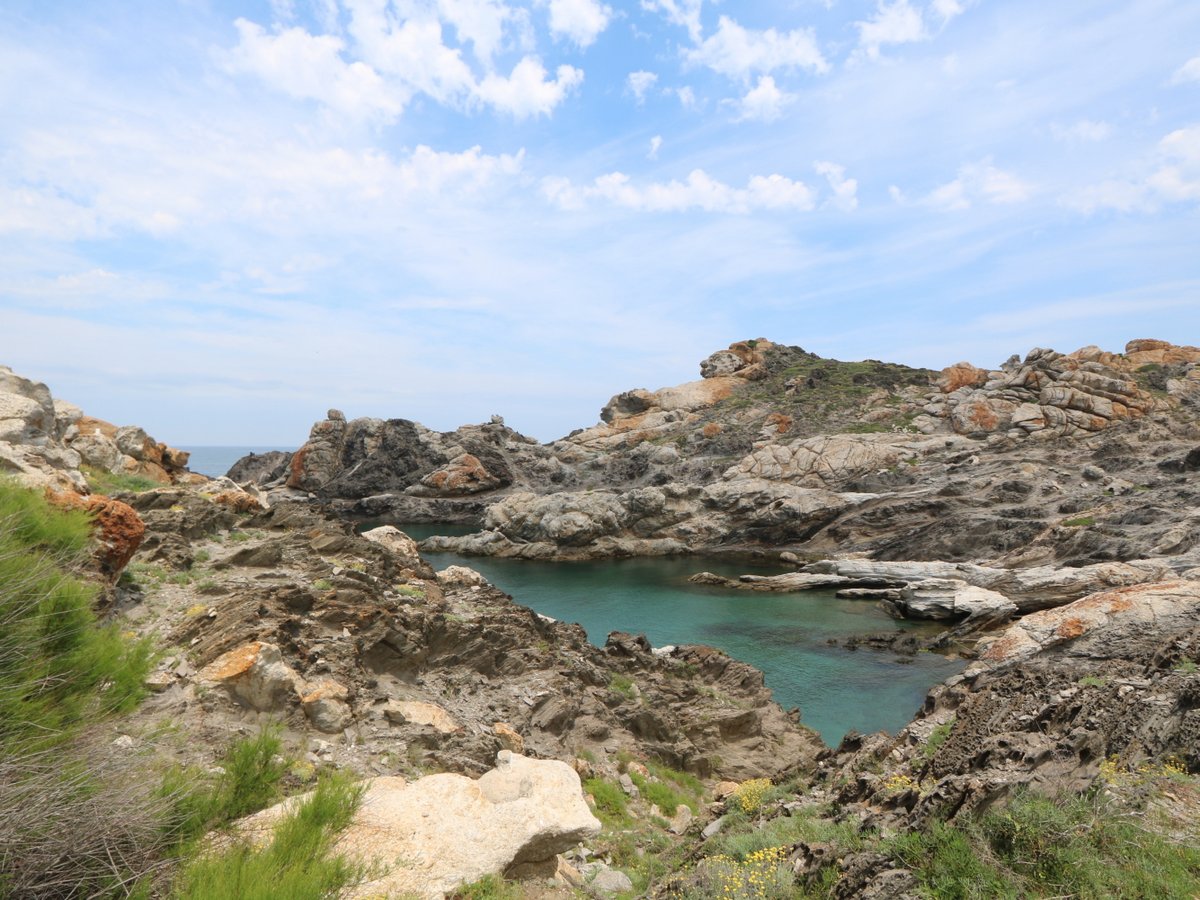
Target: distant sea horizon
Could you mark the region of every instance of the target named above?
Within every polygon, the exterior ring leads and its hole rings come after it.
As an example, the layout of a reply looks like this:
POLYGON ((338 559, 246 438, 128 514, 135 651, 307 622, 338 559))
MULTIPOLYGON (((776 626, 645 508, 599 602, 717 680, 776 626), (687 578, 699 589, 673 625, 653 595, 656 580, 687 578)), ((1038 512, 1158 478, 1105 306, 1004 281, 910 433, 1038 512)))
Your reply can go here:
POLYGON ((291 452, 297 448, 291 447, 265 446, 228 446, 224 445, 190 446, 182 445, 178 448, 191 454, 188 465, 189 470, 214 478, 224 476, 235 463, 243 457, 251 453, 260 454, 276 450, 291 452))

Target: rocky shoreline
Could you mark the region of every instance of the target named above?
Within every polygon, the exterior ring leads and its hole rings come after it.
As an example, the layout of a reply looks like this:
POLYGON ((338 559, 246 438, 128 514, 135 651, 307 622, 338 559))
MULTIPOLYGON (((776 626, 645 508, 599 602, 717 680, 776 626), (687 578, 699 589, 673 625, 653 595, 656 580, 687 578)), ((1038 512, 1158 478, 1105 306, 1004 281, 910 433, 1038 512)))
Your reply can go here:
MULTIPOLYGON (((701 380, 677 388, 619 393, 602 411, 602 423, 544 446, 495 420, 442 435, 401 419, 348 421, 333 409, 296 453, 246 457, 222 480, 189 474, 185 455, 132 428, 114 428, 52 398, 47 389, 0 368, 0 465, 26 485, 53 491, 57 502, 96 510, 97 570, 109 614, 162 650, 145 703, 119 725, 121 741, 206 766, 228 736, 276 722, 302 761, 380 779, 379 790, 408 790, 399 775, 440 804, 509 815, 462 799, 502 768, 558 759, 569 776, 550 792, 564 803, 583 779, 595 810, 611 782, 645 818, 649 842, 662 830, 700 853, 719 833, 737 784, 764 778, 804 785, 803 797, 764 810, 758 828, 799 810, 867 832, 911 830, 980 813, 1024 790, 1077 792, 1097 783, 1104 765, 1173 759, 1189 773, 1200 771, 1200 489, 1200 350, 1142 339, 1120 353, 1034 351, 991 372, 962 363, 939 374, 881 363, 838 363, 762 340, 741 342, 704 360, 701 380), (977 657, 966 672, 932 689, 920 714, 897 735, 850 736, 833 751, 772 701, 760 672, 708 647, 654 648, 641 636, 614 633, 599 649, 577 627, 539 617, 468 568, 431 569, 421 549, 548 560, 736 551, 766 554, 795 568, 785 575, 695 579, 750 591, 832 589, 882 605, 895 616, 938 620, 977 657), (478 524, 478 533, 416 542, 389 525, 358 533, 362 518, 478 524), (677 820, 646 799, 669 786, 669 769, 696 779, 706 801, 677 820), (431 772, 470 776, 434 790, 431 772)), ((594 818, 566 804, 557 839, 534 833, 485 859, 424 876, 432 897, 488 870, 552 881, 564 892, 605 880, 616 894, 633 887, 610 851, 604 863, 561 853, 597 834, 594 818)), ((799 840, 784 855, 799 884, 835 868, 848 896, 907 896, 916 882, 892 857, 842 854, 799 840)), ((449 818, 419 851, 433 859, 458 826, 449 818)))

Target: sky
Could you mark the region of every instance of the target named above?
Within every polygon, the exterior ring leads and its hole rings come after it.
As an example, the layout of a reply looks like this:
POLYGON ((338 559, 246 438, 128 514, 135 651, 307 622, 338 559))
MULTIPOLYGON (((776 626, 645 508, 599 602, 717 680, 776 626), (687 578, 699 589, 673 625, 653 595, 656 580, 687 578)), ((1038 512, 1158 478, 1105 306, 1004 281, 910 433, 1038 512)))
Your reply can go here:
POLYGON ((1134 337, 1200 344, 1200 4, 1192 0, 778 0, 774 2, 691 0, 5 0, 0 6, 0 361, 96 415, 175 444, 298 445, 330 406, 354 416, 411 418, 443 431, 499 413, 514 427, 547 441, 593 423, 612 394, 696 379, 699 360, 737 340, 761 336, 839 359, 873 358, 939 368, 964 359, 989 367, 1034 347, 1120 349, 1134 337))

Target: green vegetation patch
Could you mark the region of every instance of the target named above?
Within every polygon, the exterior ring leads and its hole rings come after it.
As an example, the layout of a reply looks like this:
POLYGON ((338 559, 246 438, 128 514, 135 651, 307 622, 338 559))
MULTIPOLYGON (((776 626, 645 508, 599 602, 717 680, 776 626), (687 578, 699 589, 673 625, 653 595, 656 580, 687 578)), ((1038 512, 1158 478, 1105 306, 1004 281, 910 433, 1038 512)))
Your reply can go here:
POLYGON ((109 495, 120 493, 139 493, 163 486, 159 482, 143 476, 121 473, 114 473, 86 465, 81 467, 89 486, 93 492, 109 495))
POLYGON ((598 816, 606 826, 618 826, 628 821, 627 802, 626 796, 619 785, 601 778, 591 778, 584 781, 583 786, 585 793, 590 794, 595 802, 596 811, 598 816))
POLYGON ((39 494, 0 479, 0 755, 50 746, 69 738, 71 731, 113 712, 130 710, 143 696, 143 683, 152 662, 149 642, 126 640, 113 625, 100 624, 92 608, 98 590, 71 573, 83 561, 90 539, 90 522, 85 512, 56 510, 39 494))
POLYGON ((1065 520, 1061 524, 1065 527, 1086 527, 1094 525, 1096 520, 1093 516, 1083 516, 1065 520))
POLYGON ((1001 897, 1151 898, 1190 900, 1200 891, 1200 846, 1176 842, 1143 827, 1141 817, 1131 815, 1100 795, 1055 800, 1031 794, 1017 796, 1005 809, 990 813, 960 828, 937 822, 924 832, 898 837, 890 846, 897 858, 916 872, 926 893, 935 898, 1001 897))
POLYGON ((633 678, 615 672, 610 676, 609 688, 614 692, 628 699, 633 699, 636 695, 633 678))
POLYGON ((924 758, 928 760, 932 759, 951 734, 956 719, 951 718, 950 720, 937 726, 932 730, 926 743, 922 750, 924 758))
POLYGON ((456 889, 451 900, 520 900, 522 893, 517 887, 506 882, 498 875, 488 875, 469 884, 465 884, 456 889))
POLYGON ((279 821, 274 828, 271 841, 264 847, 256 848, 249 841, 239 840, 221 851, 200 853, 181 870, 171 895, 176 900, 324 900, 337 896, 346 888, 360 881, 366 874, 364 868, 330 852, 337 835, 348 826, 361 802, 363 787, 343 773, 322 778, 312 795, 279 821))

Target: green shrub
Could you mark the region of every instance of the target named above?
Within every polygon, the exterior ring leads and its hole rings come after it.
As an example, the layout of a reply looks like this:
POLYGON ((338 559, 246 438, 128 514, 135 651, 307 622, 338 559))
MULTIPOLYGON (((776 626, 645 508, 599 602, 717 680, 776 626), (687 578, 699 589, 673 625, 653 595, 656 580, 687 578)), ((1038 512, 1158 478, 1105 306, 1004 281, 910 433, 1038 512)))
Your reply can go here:
POLYGON ((171 811, 165 827, 174 842, 182 847, 190 841, 246 815, 267 807, 281 797, 280 783, 290 768, 290 763, 280 755, 282 747, 277 728, 268 728, 251 737, 238 740, 231 745, 222 761, 223 773, 215 778, 197 770, 178 767, 168 770, 163 776, 160 794, 169 801, 171 811))
POLYGON ((583 784, 584 791, 593 797, 599 817, 607 824, 614 824, 623 822, 627 820, 627 798, 620 786, 601 778, 589 778, 583 784))
POLYGON ((272 840, 264 847, 256 849, 247 840, 239 841, 220 851, 202 853, 186 865, 178 876, 172 896, 178 900, 324 900, 337 896, 347 887, 362 879, 365 873, 362 867, 330 853, 337 834, 348 826, 361 801, 363 788, 344 775, 334 775, 322 779, 311 796, 280 819, 273 829, 272 840))
POLYGON ((633 699, 635 695, 633 679, 619 673, 614 672, 610 677, 609 688, 614 692, 628 699, 633 699))
POLYGON ((163 486, 152 479, 142 476, 111 472, 84 465, 81 469, 85 475, 89 486, 93 492, 108 495, 120 493, 139 493, 163 486))
POLYGON ((646 767, 653 775, 661 780, 673 782, 695 797, 701 797, 704 792, 704 785, 702 781, 692 774, 673 769, 659 763, 649 762, 646 767))
POLYGON ((464 884, 457 888, 452 896, 452 900, 518 900, 522 895, 519 889, 507 883, 498 875, 490 874, 469 884, 464 884))
POLYGON ((925 893, 940 900, 974 900, 978 898, 1016 898, 1021 895, 1014 884, 993 864, 980 857, 977 843, 956 827, 940 822, 934 822, 927 831, 905 834, 891 842, 890 849, 898 860, 916 873, 925 893))
POLYGON ((1092 516, 1083 516, 1065 520, 1061 524, 1065 527, 1085 527, 1095 525, 1095 518, 1092 516))
POLYGON ((1110 898, 1152 898, 1192 900, 1200 889, 1200 849, 1193 844, 1178 843, 1142 826, 1141 821, 1099 795, 1054 800, 1031 793, 1014 797, 1006 807, 958 827, 936 822, 924 832, 905 835, 892 841, 889 848, 898 860, 915 871, 928 895, 938 898, 1008 897, 1047 897, 1066 896, 1099 900, 1110 898))
POLYGON ((951 718, 950 720, 937 726, 932 730, 928 739, 922 750, 924 758, 928 760, 932 759, 940 748, 945 742, 949 736, 955 723, 955 719, 951 718))
POLYGON ((41 495, 0 479, 0 754, 48 746, 68 738, 72 730, 110 713, 130 709, 143 697, 143 683, 151 664, 151 649, 148 641, 128 641, 114 626, 100 624, 92 608, 98 589, 69 573, 81 561, 91 538, 87 514, 61 511, 51 506, 41 495))
POLYGON ((674 816, 679 806, 684 805, 691 807, 695 811, 696 802, 694 798, 687 797, 674 789, 669 785, 661 781, 653 781, 635 773, 630 773, 631 780, 637 786, 642 798, 648 803, 656 805, 668 817, 674 816))

